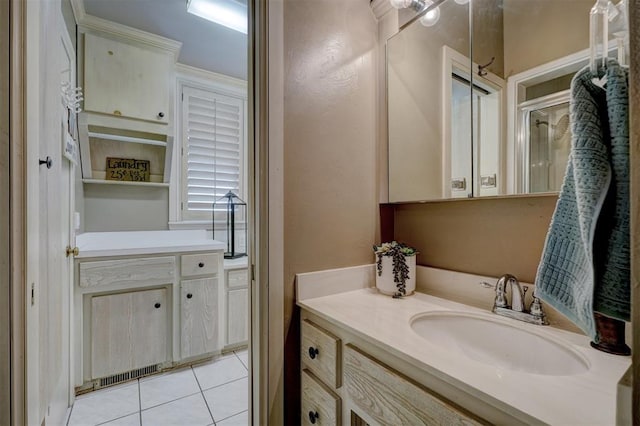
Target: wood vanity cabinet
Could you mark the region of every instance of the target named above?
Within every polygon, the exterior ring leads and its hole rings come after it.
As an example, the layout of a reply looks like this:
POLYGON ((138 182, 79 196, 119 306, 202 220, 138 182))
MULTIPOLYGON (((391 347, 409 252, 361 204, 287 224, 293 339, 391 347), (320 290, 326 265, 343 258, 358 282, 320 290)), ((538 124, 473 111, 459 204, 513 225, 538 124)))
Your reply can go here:
POLYGON ((98 296, 91 297, 91 376, 97 378, 137 369, 164 362, 168 359, 169 323, 170 308, 167 304, 167 290, 163 288, 157 289, 98 296))
POLYGON ((180 329, 180 338, 181 346, 180 355, 182 359, 190 358, 200 355, 213 352, 220 349, 220 290, 218 274, 222 271, 222 253, 200 253, 198 254, 181 254, 180 329))
POLYGON ((130 43, 94 34, 86 33, 84 37, 84 107, 86 111, 168 124, 170 117, 170 94, 174 63, 173 57, 170 52, 147 48, 130 43))
POLYGON ((225 347, 230 348, 246 345, 248 341, 248 271, 246 267, 239 269, 228 269, 225 271, 226 277, 226 287, 225 291, 226 299, 226 307, 225 305, 226 318, 225 347))
POLYGON ((327 323, 303 310, 301 318, 301 422, 305 425, 339 425, 343 424, 362 425, 477 425, 486 424, 482 420, 432 391, 416 380, 398 371, 392 366, 366 352, 371 351, 380 355, 385 352, 369 342, 360 339, 332 324, 327 323))

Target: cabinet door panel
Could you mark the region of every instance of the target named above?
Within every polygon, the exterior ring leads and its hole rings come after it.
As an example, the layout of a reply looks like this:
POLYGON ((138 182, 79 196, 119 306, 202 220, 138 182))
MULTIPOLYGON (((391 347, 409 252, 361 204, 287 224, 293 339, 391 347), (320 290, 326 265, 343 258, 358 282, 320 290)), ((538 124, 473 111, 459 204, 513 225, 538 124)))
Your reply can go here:
POLYGON ((167 360, 168 306, 166 302, 166 289, 159 289, 111 295, 91 297, 91 378, 99 378, 163 362, 167 360))
POLYGON ((168 54, 136 46, 90 34, 85 34, 84 87, 84 110, 158 122, 167 122, 169 115, 169 92, 172 64, 172 57, 168 54), (158 115, 162 112, 163 116, 158 115))
POLYGON ((181 281, 181 358, 186 358, 214 351, 219 347, 219 338, 218 329, 219 325, 218 314, 218 280, 214 278, 207 278, 185 281, 181 281))
POLYGON ((227 312, 227 345, 238 344, 246 342, 248 339, 248 289, 236 289, 228 291, 227 312))

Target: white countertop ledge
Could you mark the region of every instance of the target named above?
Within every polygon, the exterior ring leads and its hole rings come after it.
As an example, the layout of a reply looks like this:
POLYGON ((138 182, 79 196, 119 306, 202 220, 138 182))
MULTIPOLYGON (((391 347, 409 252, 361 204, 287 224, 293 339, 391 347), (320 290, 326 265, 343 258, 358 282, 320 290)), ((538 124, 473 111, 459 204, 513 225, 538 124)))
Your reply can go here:
POLYGON ((115 232, 91 232, 78 235, 76 239, 76 245, 79 250, 79 255, 75 258, 85 258, 130 255, 156 254, 181 252, 221 250, 226 248, 225 243, 211 239, 211 234, 204 230, 179 230, 172 231, 167 230, 163 231, 137 231, 115 232))
MULTIPOLYGON (((614 425, 616 421, 616 385, 630 365, 630 358, 611 355, 595 350, 589 346, 589 339, 585 336, 546 326, 537 326, 514 320, 505 319, 511 325, 543 335, 552 340, 561 341, 583 356, 590 366, 588 372, 570 376, 547 376, 502 369, 478 362, 461 353, 451 352, 420 337, 410 328, 410 321, 415 315, 432 311, 459 311, 473 313, 489 313, 487 311, 421 293, 398 300, 381 294, 374 288, 360 288, 350 291, 308 298, 298 298, 298 305, 337 326, 347 330, 430 373, 446 380, 473 395, 525 421, 527 416, 539 422, 562 425, 614 425)), ((301 289, 300 275, 297 291, 308 294, 308 290, 301 289)))

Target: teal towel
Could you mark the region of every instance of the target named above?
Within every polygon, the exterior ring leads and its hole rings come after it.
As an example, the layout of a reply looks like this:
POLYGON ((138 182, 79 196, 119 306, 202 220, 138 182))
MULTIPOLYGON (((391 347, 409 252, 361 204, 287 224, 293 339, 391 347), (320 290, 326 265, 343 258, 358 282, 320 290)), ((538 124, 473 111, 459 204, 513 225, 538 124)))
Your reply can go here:
POLYGON ((601 70, 598 77, 607 76, 606 90, 592 83, 593 74, 587 67, 577 73, 571 83, 571 122, 573 135, 571 151, 565 177, 546 240, 536 279, 536 295, 561 312, 598 342, 593 310, 616 319, 629 320, 630 312, 629 179, 628 80, 628 72, 614 60, 609 60, 606 70, 601 70))

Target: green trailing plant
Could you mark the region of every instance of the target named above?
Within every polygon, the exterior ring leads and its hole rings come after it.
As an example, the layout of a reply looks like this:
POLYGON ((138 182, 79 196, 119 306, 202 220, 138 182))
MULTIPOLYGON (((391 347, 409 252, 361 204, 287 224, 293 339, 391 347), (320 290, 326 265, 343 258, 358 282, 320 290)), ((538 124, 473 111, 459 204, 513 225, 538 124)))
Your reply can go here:
POLYGON ((406 257, 418 255, 418 251, 414 248, 410 247, 405 244, 393 241, 389 243, 382 243, 380 246, 374 245, 373 250, 377 258, 376 264, 378 276, 382 276, 382 260, 383 256, 392 257, 394 284, 395 283, 398 291, 392 296, 395 298, 399 298, 406 295, 406 281, 409 277, 409 269, 406 261, 406 257))

